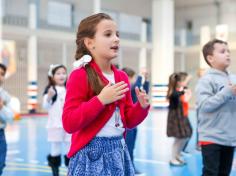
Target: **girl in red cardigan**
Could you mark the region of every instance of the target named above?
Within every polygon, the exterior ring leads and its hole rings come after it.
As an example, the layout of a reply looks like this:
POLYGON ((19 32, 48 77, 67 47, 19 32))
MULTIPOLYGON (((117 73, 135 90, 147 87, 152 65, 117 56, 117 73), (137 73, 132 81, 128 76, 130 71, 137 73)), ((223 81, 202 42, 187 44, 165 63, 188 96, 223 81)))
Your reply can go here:
POLYGON ((68 176, 104 176, 111 175, 134 176, 134 169, 123 137, 127 128, 133 128, 143 121, 148 114, 149 106, 148 97, 146 93, 136 88, 138 102, 133 104, 130 91, 130 86, 127 75, 111 64, 112 59, 117 58, 119 47, 119 34, 115 23, 108 14, 100 13, 88 17, 82 20, 78 28, 76 43, 77 49, 75 56, 77 61, 73 64, 76 68, 71 74, 67 83, 67 90, 63 113, 63 127, 68 133, 72 133, 72 142, 68 155, 71 159, 69 165, 68 176))

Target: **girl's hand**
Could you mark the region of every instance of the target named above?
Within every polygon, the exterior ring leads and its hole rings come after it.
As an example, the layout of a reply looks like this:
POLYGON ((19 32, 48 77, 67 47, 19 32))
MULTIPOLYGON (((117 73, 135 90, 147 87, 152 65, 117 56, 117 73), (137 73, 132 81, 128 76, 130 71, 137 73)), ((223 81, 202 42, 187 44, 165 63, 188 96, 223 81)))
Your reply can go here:
POLYGON ((140 91, 138 87, 135 87, 135 90, 137 98, 141 106, 141 107, 145 109, 146 108, 150 105, 149 101, 149 97, 144 90, 142 90, 140 91))
POLYGON ((113 84, 109 83, 105 86, 97 97, 98 97, 98 98, 104 105, 109 104, 121 99, 125 96, 125 93, 129 90, 127 83, 126 83, 123 81, 117 83, 112 85, 113 84))
POLYGON ((56 93, 52 86, 48 89, 48 96, 47 101, 49 102, 56 93))
POLYGON ((191 98, 192 97, 192 93, 190 89, 184 89, 185 95, 184 93, 185 99, 184 97, 185 101, 187 101, 188 102, 191 98))

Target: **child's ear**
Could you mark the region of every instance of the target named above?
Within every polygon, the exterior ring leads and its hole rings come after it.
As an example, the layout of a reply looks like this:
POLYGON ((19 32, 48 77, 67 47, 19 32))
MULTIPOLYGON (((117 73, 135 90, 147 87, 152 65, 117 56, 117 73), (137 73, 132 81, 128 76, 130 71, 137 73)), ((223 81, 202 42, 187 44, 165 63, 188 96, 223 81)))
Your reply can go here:
POLYGON ((93 45, 93 39, 87 37, 84 39, 84 43, 87 49, 89 49, 91 51, 92 50, 94 46, 93 45))
POLYGON ((207 59, 207 60, 210 64, 211 65, 213 61, 213 56, 212 55, 208 55, 206 59, 207 59))

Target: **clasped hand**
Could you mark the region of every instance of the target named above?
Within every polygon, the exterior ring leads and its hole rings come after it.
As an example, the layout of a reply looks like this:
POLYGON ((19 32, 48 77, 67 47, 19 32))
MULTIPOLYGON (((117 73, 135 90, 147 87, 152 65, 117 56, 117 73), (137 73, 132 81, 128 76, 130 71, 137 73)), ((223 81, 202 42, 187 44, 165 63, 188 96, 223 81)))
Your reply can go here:
MULTIPOLYGON (((124 97, 126 92, 129 91, 128 84, 123 81, 122 81, 115 84, 109 83, 104 87, 98 96, 98 98, 104 105, 112 103, 121 99, 124 97)), ((149 98, 145 91, 143 90, 139 90, 137 86, 135 89, 135 90, 137 97, 138 100, 142 108, 145 108, 149 106, 149 98)))

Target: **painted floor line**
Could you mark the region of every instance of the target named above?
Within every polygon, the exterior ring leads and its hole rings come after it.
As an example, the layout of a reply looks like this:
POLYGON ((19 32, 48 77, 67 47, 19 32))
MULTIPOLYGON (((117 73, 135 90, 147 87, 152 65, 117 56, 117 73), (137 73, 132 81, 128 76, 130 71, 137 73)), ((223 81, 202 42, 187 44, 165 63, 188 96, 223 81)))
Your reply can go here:
MULTIPOLYGON (((9 171, 24 171, 39 172, 49 173, 53 172, 49 169, 48 170, 46 169, 30 168, 26 168, 22 167, 18 168, 20 167, 9 167, 4 170, 9 171)), ((60 170, 60 174, 64 175, 68 174, 65 172, 61 172, 60 170)))
MULTIPOLYGON (((50 167, 48 166, 40 165, 29 163, 18 163, 12 162, 8 162, 6 163, 7 167, 17 166, 30 167, 35 167, 45 169, 50 169, 50 167)), ((60 167, 60 170, 65 171, 67 171, 67 168, 60 167)))
POLYGON ((148 163, 155 164, 168 165, 169 165, 169 163, 164 161, 151 160, 145 159, 140 159, 136 158, 138 159, 133 159, 137 162, 148 163))

